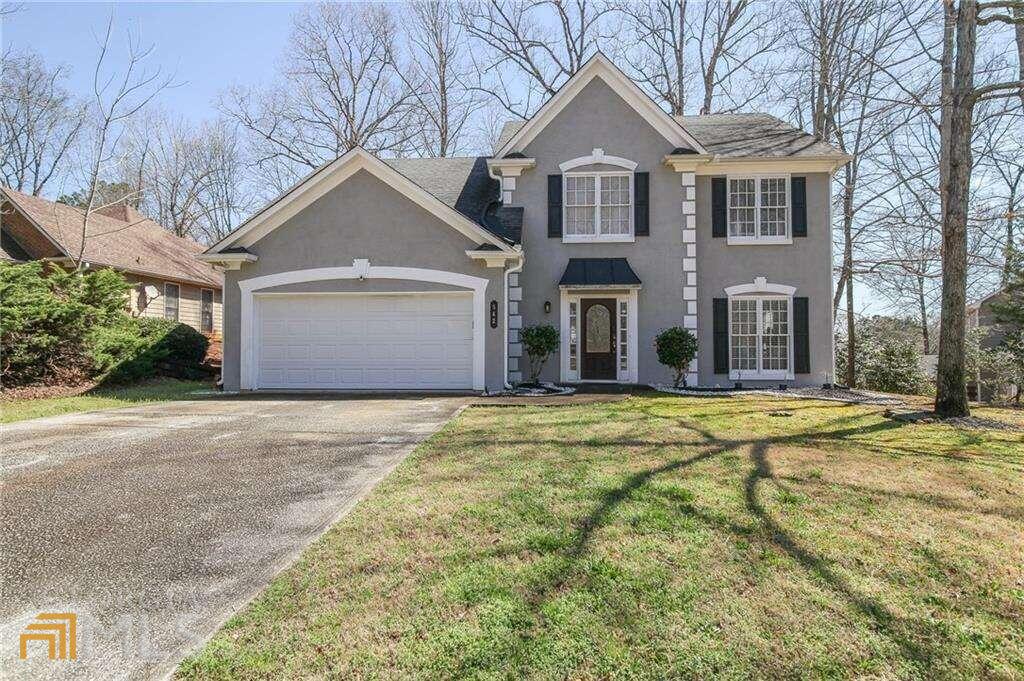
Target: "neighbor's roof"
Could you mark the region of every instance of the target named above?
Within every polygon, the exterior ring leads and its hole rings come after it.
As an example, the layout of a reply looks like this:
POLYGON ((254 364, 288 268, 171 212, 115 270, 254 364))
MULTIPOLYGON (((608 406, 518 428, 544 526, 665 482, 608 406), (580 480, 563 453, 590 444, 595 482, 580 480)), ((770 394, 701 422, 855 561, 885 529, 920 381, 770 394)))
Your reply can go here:
MULTIPOLYGON (((191 240, 178 237, 151 220, 136 213, 138 221, 124 221, 94 212, 90 217, 83 259, 94 265, 106 266, 133 273, 217 287, 222 287, 222 276, 209 265, 194 258, 205 249, 191 240)), ((68 254, 77 255, 81 246, 81 227, 84 213, 78 208, 21 193, 5 187, 0 187, 0 195, 8 200, 41 229, 68 254)))
POLYGON ((22 248, 6 231, 0 231, 0 260, 19 262, 24 262, 30 260, 31 256, 26 252, 22 248))
MULTIPOLYGON (((798 128, 794 127, 771 115, 762 113, 747 113, 743 114, 722 114, 675 116, 676 120, 711 153, 724 158, 834 157, 838 160, 846 157, 842 152, 798 128)), ((509 121, 504 124, 495 148, 500 149, 524 125, 526 121, 509 121)))

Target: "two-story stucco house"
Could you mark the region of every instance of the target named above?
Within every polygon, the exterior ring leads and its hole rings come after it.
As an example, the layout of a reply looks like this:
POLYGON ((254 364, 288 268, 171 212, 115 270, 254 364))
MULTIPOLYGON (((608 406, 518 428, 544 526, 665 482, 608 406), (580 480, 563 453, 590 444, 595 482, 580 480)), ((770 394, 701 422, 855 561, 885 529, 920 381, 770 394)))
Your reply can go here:
POLYGON ((541 379, 562 382, 658 383, 668 381, 671 373, 657 361, 653 340, 664 327, 683 326, 696 333, 700 349, 688 377, 689 385, 776 384, 806 385, 832 381, 830 178, 848 157, 805 133, 763 114, 671 117, 608 60, 598 54, 525 122, 507 125, 492 157, 382 160, 358 148, 316 171, 199 257, 225 268, 224 384, 227 389, 497 390, 521 380, 527 367, 519 332, 525 325, 550 324, 560 329, 561 350, 547 365, 541 379))

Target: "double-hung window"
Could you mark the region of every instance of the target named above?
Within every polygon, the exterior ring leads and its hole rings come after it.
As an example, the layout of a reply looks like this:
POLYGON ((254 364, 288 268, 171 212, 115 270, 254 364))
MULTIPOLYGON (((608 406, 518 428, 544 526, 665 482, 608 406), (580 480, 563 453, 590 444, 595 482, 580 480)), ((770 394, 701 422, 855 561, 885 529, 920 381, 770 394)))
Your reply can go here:
POLYGON ((762 297, 730 297, 729 304, 730 375, 734 379, 787 379, 793 377, 792 352, 792 323, 791 298, 782 296, 762 297))
POLYGON ((791 243, 789 192, 789 176, 728 177, 728 243, 791 243))
POLYGON ((632 241, 634 237, 633 226, 633 190, 631 173, 606 172, 602 173, 565 173, 564 178, 564 224, 563 241, 570 242, 595 241, 632 241))
POLYGON ((179 321, 179 305, 180 289, 179 285, 170 283, 165 283, 164 290, 164 318, 170 320, 179 321))

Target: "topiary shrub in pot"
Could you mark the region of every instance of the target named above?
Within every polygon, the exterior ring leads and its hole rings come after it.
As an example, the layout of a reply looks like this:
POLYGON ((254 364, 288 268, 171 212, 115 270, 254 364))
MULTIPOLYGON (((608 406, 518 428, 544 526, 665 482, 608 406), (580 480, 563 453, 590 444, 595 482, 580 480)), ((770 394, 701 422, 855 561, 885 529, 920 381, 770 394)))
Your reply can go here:
POLYGON ((530 382, 536 384, 544 365, 549 358, 559 348, 559 331, 554 327, 547 324, 524 327, 520 333, 521 341, 529 359, 530 371, 530 382))
POLYGON ((685 374, 690 364, 697 354, 697 340, 693 333, 681 327, 670 327, 660 332, 655 339, 655 346, 659 362, 673 370, 674 374, 673 386, 679 388, 681 383, 685 386, 685 374))

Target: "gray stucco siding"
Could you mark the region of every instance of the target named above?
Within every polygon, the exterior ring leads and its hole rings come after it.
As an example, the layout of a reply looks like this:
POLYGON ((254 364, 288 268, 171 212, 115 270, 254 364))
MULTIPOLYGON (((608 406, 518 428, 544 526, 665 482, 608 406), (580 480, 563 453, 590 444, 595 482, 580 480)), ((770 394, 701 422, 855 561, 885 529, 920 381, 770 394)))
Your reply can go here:
MULTIPOLYGON (((488 305, 492 300, 503 308, 503 268, 486 268, 483 263, 470 259, 465 252, 479 244, 465 236, 368 172, 359 171, 248 248, 259 260, 225 273, 224 354, 223 375, 225 390, 237 390, 240 382, 240 281, 270 274, 326 267, 352 267, 354 259, 369 259, 372 266, 419 268, 471 275, 488 280, 485 297, 488 305)), ((410 280, 369 280, 325 280, 274 287, 266 292, 366 292, 370 293, 460 290, 453 286, 410 280)), ((492 330, 485 317, 485 382, 488 390, 499 390, 503 383, 503 325, 492 330)))
MULTIPOLYGON (((672 146, 601 79, 593 80, 523 149, 526 156, 536 159, 537 165, 519 177, 512 204, 524 207, 523 244, 527 260, 520 280, 523 286, 522 312, 524 325, 547 323, 560 328, 560 291, 557 284, 570 257, 625 257, 644 284, 638 295, 638 378, 640 382, 664 382, 671 376, 658 362, 652 345, 659 330, 681 323, 684 308, 682 297, 682 229, 680 176, 661 162, 672 146), (547 237, 547 175, 560 173, 559 163, 591 154, 598 147, 606 154, 625 158, 638 163, 636 170, 650 172, 650 236, 636 238, 633 243, 562 243, 561 239, 547 237), (544 301, 551 301, 552 313, 544 314, 544 301)), ((559 380, 561 357, 557 354, 549 360, 541 377, 545 380, 559 380)), ((603 165, 588 169, 618 171, 623 168, 603 165)))
POLYGON ((794 296, 808 297, 809 316, 810 374, 796 374, 793 384, 802 385, 820 384, 833 377, 832 269, 831 249, 832 245, 829 204, 830 178, 827 173, 807 173, 807 198, 808 236, 793 238, 793 244, 769 245, 727 245, 727 239, 712 237, 711 214, 711 176, 697 176, 696 197, 698 312, 699 373, 702 384, 731 385, 728 374, 714 374, 712 310, 714 298, 726 298, 725 287, 751 283, 755 277, 764 277, 771 283, 797 287, 794 296))
MULTIPOLYGON (((523 301, 520 306, 524 325, 547 323, 561 327, 559 280, 570 257, 625 257, 644 284, 638 295, 638 380, 642 383, 667 382, 671 373, 658 362, 653 345, 655 336, 664 328, 684 324, 683 224, 681 175, 662 163, 670 144, 603 81, 595 78, 523 150, 524 154, 538 164, 518 178, 512 204, 524 207, 523 244, 527 261, 522 275, 523 301), (636 170, 650 172, 650 236, 640 236, 630 243, 567 243, 547 236, 547 175, 560 173, 559 163, 590 154, 596 148, 638 163, 636 170), (551 302, 551 313, 543 313, 544 301, 551 302)), ((798 287, 795 295, 808 297, 811 373, 795 375, 794 384, 819 384, 832 373, 830 179, 827 173, 807 173, 808 237, 794 238, 792 245, 764 246, 728 246, 725 240, 711 237, 710 176, 697 176, 696 195, 698 379, 701 384, 729 383, 728 375, 714 375, 712 309, 714 297, 725 297, 724 287, 751 282, 759 275, 771 282, 798 287)), ((558 380, 562 359, 556 354, 548 361, 541 378, 558 380)), ((592 166, 576 170, 623 170, 614 166, 592 166)))

